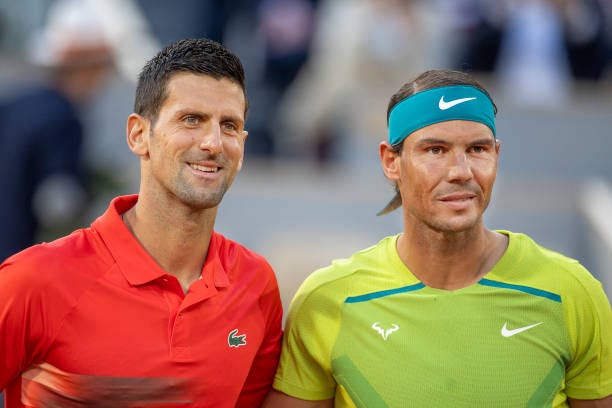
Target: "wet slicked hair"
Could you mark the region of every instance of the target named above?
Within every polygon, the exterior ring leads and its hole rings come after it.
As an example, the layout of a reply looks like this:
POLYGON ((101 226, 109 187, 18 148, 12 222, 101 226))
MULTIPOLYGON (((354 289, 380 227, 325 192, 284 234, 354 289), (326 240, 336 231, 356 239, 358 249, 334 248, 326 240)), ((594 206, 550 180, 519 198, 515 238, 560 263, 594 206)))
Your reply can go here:
POLYGON ((173 74, 183 72, 206 75, 216 79, 227 79, 239 85, 243 91, 245 99, 245 118, 248 110, 248 102, 246 92, 244 68, 239 58, 219 43, 208 39, 200 38, 181 40, 167 46, 146 63, 139 75, 136 90, 134 106, 134 112, 155 122, 162 106, 167 96, 167 85, 173 74))

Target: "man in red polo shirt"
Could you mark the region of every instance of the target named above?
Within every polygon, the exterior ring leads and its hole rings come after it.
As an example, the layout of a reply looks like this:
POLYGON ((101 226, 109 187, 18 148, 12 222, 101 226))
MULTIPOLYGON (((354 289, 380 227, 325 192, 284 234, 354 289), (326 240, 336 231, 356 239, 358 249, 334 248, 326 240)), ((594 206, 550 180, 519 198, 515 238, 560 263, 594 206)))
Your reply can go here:
POLYGON ((244 128, 247 108, 243 68, 238 58, 219 44, 205 39, 181 40, 165 48, 146 64, 139 77, 134 112, 127 120, 127 140, 130 150, 141 158, 141 181, 139 195, 114 198, 107 211, 90 226, 53 242, 33 246, 7 259, 0 267, 0 390, 6 389, 7 407, 79 406, 145 407, 258 407, 270 388, 280 352, 282 310, 277 283, 272 269, 262 257, 213 231, 218 206, 242 164, 246 135, 244 128))

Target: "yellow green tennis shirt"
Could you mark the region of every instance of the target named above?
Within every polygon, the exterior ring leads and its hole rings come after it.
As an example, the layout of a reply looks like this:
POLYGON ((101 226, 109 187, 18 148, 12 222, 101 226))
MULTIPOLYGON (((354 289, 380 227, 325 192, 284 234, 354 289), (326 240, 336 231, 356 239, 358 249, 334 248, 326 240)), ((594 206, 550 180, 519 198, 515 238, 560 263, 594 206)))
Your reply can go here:
POLYGON ((566 398, 595 399, 612 394, 612 311, 600 283, 578 262, 538 245, 526 235, 500 231, 509 236, 509 245, 505 254, 490 272, 476 284, 459 290, 449 291, 427 287, 410 272, 400 259, 396 250, 397 236, 387 237, 376 245, 355 254, 350 259, 338 260, 309 276, 297 292, 288 314, 281 361, 275 379, 274 388, 292 396, 308 400, 335 398, 335 407, 567 407, 566 398))

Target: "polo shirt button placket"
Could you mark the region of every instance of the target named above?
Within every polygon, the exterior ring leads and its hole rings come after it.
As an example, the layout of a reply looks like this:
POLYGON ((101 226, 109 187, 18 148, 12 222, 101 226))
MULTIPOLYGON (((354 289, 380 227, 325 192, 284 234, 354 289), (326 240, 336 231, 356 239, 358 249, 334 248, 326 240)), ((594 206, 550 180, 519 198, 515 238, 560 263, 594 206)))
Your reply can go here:
POLYGON ((172 339, 172 353, 174 358, 180 360, 187 360, 191 358, 191 348, 188 339, 188 327, 187 329, 188 322, 185 318, 185 311, 179 311, 176 316, 176 320, 174 324, 172 339))

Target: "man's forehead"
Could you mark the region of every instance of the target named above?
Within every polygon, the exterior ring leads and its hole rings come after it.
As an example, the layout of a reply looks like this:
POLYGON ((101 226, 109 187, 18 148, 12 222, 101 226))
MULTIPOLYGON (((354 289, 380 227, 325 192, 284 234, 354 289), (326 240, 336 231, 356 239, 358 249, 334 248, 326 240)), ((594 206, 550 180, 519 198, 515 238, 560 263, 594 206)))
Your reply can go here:
POLYGON ((490 140, 493 144, 495 139, 491 130, 487 126, 482 123, 464 120, 451 120, 430 125, 417 130, 407 137, 405 142, 429 139, 436 139, 442 141, 446 141, 450 143, 455 142, 465 142, 471 140, 490 140))
POLYGON ((240 103, 242 110, 246 104, 246 98, 240 85, 234 81, 225 77, 217 79, 209 75, 202 74, 186 73, 181 72, 172 76, 167 83, 165 89, 166 99, 178 98, 187 101, 192 100, 196 102, 203 98, 215 97, 220 94, 224 96, 223 100, 229 102, 235 99, 240 103))

